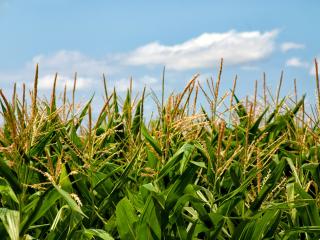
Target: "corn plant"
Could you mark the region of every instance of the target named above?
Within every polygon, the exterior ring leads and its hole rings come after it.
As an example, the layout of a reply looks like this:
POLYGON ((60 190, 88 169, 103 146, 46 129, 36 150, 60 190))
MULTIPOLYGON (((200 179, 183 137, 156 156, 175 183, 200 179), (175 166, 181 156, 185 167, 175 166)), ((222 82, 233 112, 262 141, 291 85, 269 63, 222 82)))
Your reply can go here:
MULTIPOLYGON (((164 99, 164 79, 161 100, 151 91, 157 113, 151 118, 145 117, 146 98, 150 96, 145 89, 135 97, 131 86, 124 97, 119 95, 116 90, 110 91, 104 78, 105 100, 104 105, 97 116, 92 114, 92 98, 79 109, 75 103, 76 77, 71 100, 67 99, 66 87, 61 100, 56 93, 57 74, 53 82, 51 98, 47 100, 38 97, 38 67, 35 76, 34 87, 28 100, 25 85, 21 94, 17 93, 15 84, 11 100, 0 89, 0 104, 3 123, 0 130, 0 235, 2 239, 250 239, 320 239, 319 191, 320 181, 319 103, 307 109, 304 102, 305 96, 297 96, 280 98, 280 86, 274 96, 264 81, 263 97, 259 99, 256 86, 253 99, 238 99, 236 89, 236 78, 232 90, 221 95, 219 91, 222 72, 222 61, 216 81, 209 79, 203 85, 198 80, 198 75, 194 76, 180 94, 173 93, 164 99)), ((318 100, 320 95, 317 63, 315 60, 318 100)))

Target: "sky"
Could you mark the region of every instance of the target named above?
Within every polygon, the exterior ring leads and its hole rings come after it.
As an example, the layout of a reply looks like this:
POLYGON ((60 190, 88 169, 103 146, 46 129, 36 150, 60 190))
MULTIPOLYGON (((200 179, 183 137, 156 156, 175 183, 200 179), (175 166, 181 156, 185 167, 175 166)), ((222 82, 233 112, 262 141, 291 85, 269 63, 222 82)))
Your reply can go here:
POLYGON ((35 65, 39 63, 39 89, 45 94, 51 90, 54 74, 58 73, 58 89, 62 90, 65 83, 71 91, 74 73, 77 72, 79 94, 87 98, 93 94, 102 95, 102 73, 106 75, 110 87, 115 86, 120 93, 125 92, 132 76, 134 89, 142 91, 144 85, 158 93, 161 89, 162 69, 166 67, 165 80, 166 94, 181 91, 194 74, 201 73, 199 78, 202 82, 207 78, 212 77, 216 80, 220 59, 224 58, 224 65, 221 86, 222 90, 231 89, 234 76, 238 75, 237 94, 241 97, 252 94, 255 80, 262 86, 262 75, 266 73, 268 86, 274 90, 278 84, 281 72, 284 71, 282 94, 291 94, 293 90, 293 79, 297 80, 299 94, 305 93, 311 98, 315 93, 315 86, 313 64, 314 58, 320 56, 320 33, 317 28, 320 2, 315 0, 303 1, 287 0, 251 1, 247 0, 237 1, 194 1, 190 0, 178 1, 169 0, 155 1, 138 0, 134 1, 70 0, 0 0, 0 88, 8 92, 16 81, 19 88, 24 83, 30 88, 33 83, 35 65))

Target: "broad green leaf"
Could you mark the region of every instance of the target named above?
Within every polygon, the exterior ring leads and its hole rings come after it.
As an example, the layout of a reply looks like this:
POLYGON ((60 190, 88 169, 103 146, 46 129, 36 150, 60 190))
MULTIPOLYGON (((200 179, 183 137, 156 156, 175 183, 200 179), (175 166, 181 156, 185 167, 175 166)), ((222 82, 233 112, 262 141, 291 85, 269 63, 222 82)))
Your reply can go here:
POLYGON ((114 239, 110 234, 105 231, 101 229, 84 229, 83 231, 84 235, 90 238, 94 237, 98 237, 104 240, 112 240, 114 239))
POLYGON ((121 239, 138 239, 138 237, 136 234, 136 224, 138 220, 135 210, 130 202, 127 198, 124 198, 117 204, 116 209, 116 216, 117 228, 121 239))
POLYGON ((141 148, 138 148, 135 153, 128 165, 126 166, 123 172, 118 179, 109 195, 102 201, 99 207, 99 212, 104 211, 113 194, 117 193, 117 191, 120 191, 122 186, 128 181, 128 177, 127 179, 129 173, 132 169, 134 165, 134 164, 137 160, 137 157, 139 153, 140 149, 141 148))
POLYGON ((20 234, 23 235, 29 228, 29 227, 39 219, 46 216, 47 211, 55 204, 57 200, 61 198, 61 195, 53 188, 49 188, 49 189, 42 193, 41 194, 39 198, 39 196, 34 199, 33 200, 29 205, 27 214, 23 220, 20 229, 20 234))
POLYGON ((1 158, 0 156, 0 176, 1 176, 7 180, 10 184, 13 190, 14 188, 16 192, 16 193, 20 193, 22 191, 22 187, 20 183, 15 174, 1 158))
POLYGON ((0 208, 0 218, 6 229, 6 230, 9 235, 11 240, 19 240, 19 233, 20 219, 20 215, 18 211, 12 210, 5 208, 0 208))
MULTIPOLYGON (((298 209, 299 215, 305 216, 310 222, 310 225, 315 226, 320 226, 320 220, 319 209, 317 206, 315 199, 314 199, 306 192, 296 183, 295 184, 295 190, 298 195, 298 199, 300 199, 309 204, 308 205, 308 206, 301 208, 298 209)), ((307 225, 309 223, 307 222, 303 224, 307 225)))
POLYGON ((181 162, 182 165, 180 169, 180 174, 182 174, 182 172, 185 168, 188 162, 186 161, 190 160, 190 156, 192 152, 194 149, 194 145, 193 145, 189 143, 185 143, 167 162, 161 170, 159 174, 158 175, 158 180, 160 179, 169 173, 175 165, 181 161, 181 162), (181 160, 181 156, 182 156, 182 160, 181 160))
POLYGON ((160 207, 156 202, 150 194, 145 204, 145 207, 139 218, 139 220, 137 226, 137 236, 139 240, 150 240, 148 239, 160 240, 162 235, 161 224, 161 213, 162 209, 160 207))
POLYGON ((173 184, 169 187, 169 190, 167 194, 166 201, 166 209, 170 209, 174 206, 176 201, 182 196, 185 189, 188 184, 191 183, 198 168, 197 166, 193 165, 189 165, 182 175, 177 178, 173 184))
POLYGON ((0 178, 0 194, 4 196, 6 196, 10 198, 15 202, 19 204, 19 201, 16 195, 12 189, 10 185, 6 179, 1 177, 0 178))
POLYGON ((279 219, 280 215, 281 212, 278 210, 269 210, 264 213, 261 219, 260 219, 255 223, 257 223, 254 227, 254 229, 253 234, 251 239, 256 240, 265 238, 267 234, 271 236, 269 237, 272 237, 277 226, 274 225, 274 223, 279 223, 277 220, 279 219), (270 227, 273 226, 275 226, 273 228, 270 227))

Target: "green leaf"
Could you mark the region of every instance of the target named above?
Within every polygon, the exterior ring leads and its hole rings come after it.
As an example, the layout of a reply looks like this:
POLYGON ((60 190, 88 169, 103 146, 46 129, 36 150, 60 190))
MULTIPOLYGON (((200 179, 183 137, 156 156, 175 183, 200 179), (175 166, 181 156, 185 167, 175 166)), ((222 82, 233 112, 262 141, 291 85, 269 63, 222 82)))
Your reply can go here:
POLYGON ((264 116, 267 112, 269 108, 267 107, 263 112, 258 118, 252 126, 249 131, 250 135, 249 138, 250 136, 250 141, 252 141, 252 140, 257 138, 261 135, 259 134, 257 134, 258 130, 259 130, 259 126, 261 122, 262 121, 264 116))
POLYGON ((138 102, 135 113, 133 120, 132 127, 131 131, 132 129, 132 133, 134 136, 138 136, 137 135, 141 127, 142 123, 142 114, 141 110, 142 106, 142 99, 138 102))
POLYGON ((166 201, 166 209, 170 209, 174 206, 176 201, 183 195, 183 192, 186 187, 193 179, 198 167, 194 165, 189 165, 189 167, 185 170, 183 174, 177 178, 175 182, 169 187, 169 190, 167 194, 166 201))
POLYGON ((0 218, 6 230, 9 235, 11 240, 19 240, 19 233, 20 219, 20 215, 18 211, 12 210, 5 208, 0 208, 0 218))
POLYGON ((310 221, 309 222, 305 222, 304 221, 304 225, 309 225, 309 223, 310 222, 310 225, 316 226, 320 226, 320 221, 319 210, 316 203, 315 199, 312 198, 308 193, 304 191, 304 189, 296 183, 295 184, 295 190, 298 195, 298 199, 302 199, 304 202, 308 203, 308 206, 301 208, 297 209, 299 210, 299 214, 305 217, 305 219, 307 219, 310 221))
POLYGON ((262 203, 270 192, 271 192, 278 182, 282 175, 286 164, 286 162, 284 159, 280 161, 272 172, 272 174, 270 178, 267 181, 252 204, 251 205, 250 210, 253 212, 257 211, 260 207, 262 203))
POLYGON ((236 111, 239 117, 241 125, 244 126, 248 125, 247 124, 248 119, 248 115, 245 108, 238 98, 237 98, 235 94, 234 97, 236 101, 237 105, 236 106, 236 111))
POLYGON ((74 199, 72 199, 71 195, 67 192, 62 189, 58 186, 54 185, 54 186, 57 191, 67 203, 72 210, 79 213, 85 217, 87 217, 82 211, 80 207, 76 202, 74 199))
POLYGON ((190 159, 190 156, 194 149, 194 145, 193 145, 189 143, 185 143, 167 162, 161 170, 158 176, 158 180, 160 179, 172 171, 172 169, 175 165, 181 161, 180 173, 181 175, 187 164, 190 159), (182 160, 180 159, 181 155, 182 156, 182 160))
POLYGON ((90 238, 94 237, 98 237, 104 240, 112 240, 114 239, 110 234, 105 231, 101 229, 84 229, 83 232, 84 235, 90 238))
POLYGON ((305 97, 306 96, 305 93, 299 102, 298 102, 294 108, 293 110, 292 108, 292 114, 294 114, 294 115, 298 112, 300 108, 304 103, 305 97))
POLYGON ((0 156, 0 176, 4 177, 10 184, 13 190, 14 188, 16 192, 17 193, 21 193, 22 189, 22 187, 18 179, 15 175, 14 173, 3 160, 0 156))
POLYGON ((277 219, 278 220, 280 216, 280 211, 278 210, 270 210, 265 212, 262 217, 257 223, 254 227, 254 229, 253 234, 251 239, 255 240, 262 239, 268 234, 269 236, 273 236, 276 229, 276 226, 274 226, 274 223, 278 223, 277 219), (273 228, 270 227, 273 226, 273 228))
POLYGON ((104 211, 111 198, 113 194, 118 193, 116 192, 121 191, 121 187, 128 181, 128 175, 132 169, 137 159, 138 154, 140 150, 140 148, 138 148, 127 166, 125 166, 125 168, 123 172, 118 179, 109 195, 102 201, 99 207, 99 212, 104 211))
POLYGON ((130 92, 128 89, 127 92, 126 98, 123 104, 123 114, 124 118, 127 122, 131 121, 132 114, 131 113, 132 109, 131 108, 131 97, 130 92))
POLYGON ((174 224, 183 213, 184 208, 188 202, 193 203, 203 203, 203 201, 192 194, 188 193, 190 194, 186 194, 180 197, 176 203, 172 211, 170 211, 170 213, 169 220, 171 224, 174 224))
POLYGON ((139 240, 150 240, 148 239, 160 240, 162 235, 161 226, 161 221, 160 217, 161 211, 160 205, 156 204, 156 202, 150 194, 147 200, 146 199, 145 207, 139 219, 139 221, 137 227, 138 234, 137 235, 139 240))
POLYGON ((27 231, 29 227, 39 219, 46 216, 46 212, 55 204, 57 200, 61 198, 61 194, 60 196, 57 191, 53 188, 50 188, 47 190, 39 196, 32 200, 32 202, 25 207, 29 207, 26 209, 27 213, 26 217, 23 219, 20 230, 20 234, 22 235, 27 231))
POLYGON ((10 185, 7 180, 1 177, 0 178, 0 194, 4 196, 10 197, 13 201, 19 204, 19 202, 16 195, 12 189, 10 185))
POLYGON ((117 204, 116 209, 116 216, 117 228, 121 239, 138 239, 135 232, 136 230, 135 225, 138 220, 138 218, 132 205, 130 201, 125 197, 117 204))
POLYGON ((147 129, 143 123, 141 125, 141 132, 144 137, 154 149, 160 156, 162 155, 162 151, 160 146, 158 142, 150 135, 147 129))
POLYGON ((74 129, 77 130, 80 126, 82 122, 82 121, 87 114, 89 107, 94 97, 93 95, 87 103, 86 103, 79 116, 78 120, 74 126, 74 129))
POLYGON ((310 233, 316 233, 319 237, 320 231, 320 226, 304 226, 300 227, 294 227, 287 230, 284 235, 282 239, 285 240, 294 239, 298 239, 299 233, 305 233, 303 234, 310 233))

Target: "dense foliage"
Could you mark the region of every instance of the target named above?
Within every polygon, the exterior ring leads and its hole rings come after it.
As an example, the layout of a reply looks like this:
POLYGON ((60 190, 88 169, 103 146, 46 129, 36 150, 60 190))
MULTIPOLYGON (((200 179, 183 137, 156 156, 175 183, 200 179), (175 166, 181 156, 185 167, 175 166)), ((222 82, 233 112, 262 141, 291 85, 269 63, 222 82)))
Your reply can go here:
POLYGON ((223 96, 219 95, 220 71, 216 81, 210 80, 203 87, 194 77, 180 94, 171 94, 165 102, 163 94, 160 99, 152 94, 158 113, 152 118, 144 116, 144 106, 147 95, 145 91, 135 99, 130 88, 122 101, 115 90, 110 93, 105 86, 105 103, 99 115, 92 116, 92 98, 78 110, 75 106, 74 99, 76 80, 70 103, 64 93, 61 100, 56 96, 56 77, 50 101, 39 99, 37 92, 38 71, 31 93, 31 105, 27 105, 25 86, 20 97, 15 88, 11 101, 1 92, 0 104, 3 123, 0 132, 0 239, 255 239, 320 239, 319 195, 320 175, 319 119, 315 108, 305 111, 304 97, 280 98, 279 91, 274 97, 268 94, 268 89, 265 84, 261 100, 256 91, 253 97, 241 102, 236 96, 235 87, 223 96), (208 104, 199 102, 201 94, 208 104))

